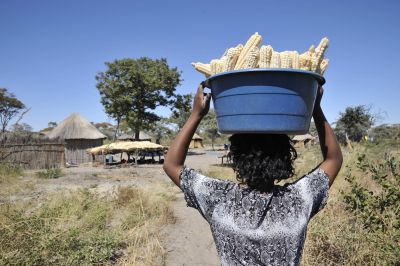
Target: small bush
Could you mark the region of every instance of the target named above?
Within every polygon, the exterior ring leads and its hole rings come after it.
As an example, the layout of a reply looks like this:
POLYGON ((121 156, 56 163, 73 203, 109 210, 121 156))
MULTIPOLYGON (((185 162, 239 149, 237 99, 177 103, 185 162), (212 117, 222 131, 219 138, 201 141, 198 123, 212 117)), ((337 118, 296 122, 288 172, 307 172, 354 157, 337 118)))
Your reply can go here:
POLYGON ((12 178, 18 177, 18 176, 22 175, 22 168, 19 166, 14 164, 6 163, 0 163, 0 183, 4 182, 12 178))
POLYGON ((63 174, 62 169, 58 168, 51 168, 49 169, 48 169, 36 172, 36 176, 39 178, 48 179, 55 179, 61 177, 63 174))
POLYGON ((375 188, 369 188, 357 182, 355 177, 350 171, 347 175, 345 180, 349 182, 351 188, 349 192, 344 194, 344 201, 346 205, 346 210, 358 215, 361 219, 365 228, 372 232, 379 231, 387 232, 387 230, 394 229, 400 230, 400 209, 398 208, 400 200, 400 173, 398 163, 393 157, 386 155, 384 162, 373 163, 369 162, 364 154, 358 156, 356 165, 358 169, 363 171, 363 173, 374 181, 375 188))

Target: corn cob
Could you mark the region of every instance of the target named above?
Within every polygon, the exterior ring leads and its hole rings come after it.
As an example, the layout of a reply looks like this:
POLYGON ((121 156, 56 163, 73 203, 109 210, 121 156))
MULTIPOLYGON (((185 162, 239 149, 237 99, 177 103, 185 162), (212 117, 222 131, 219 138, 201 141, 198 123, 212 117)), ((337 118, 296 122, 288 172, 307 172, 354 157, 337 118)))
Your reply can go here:
POLYGON ((323 75, 324 75, 325 72, 327 68, 329 63, 329 59, 323 59, 320 64, 319 69, 318 69, 320 74, 323 75))
POLYGON ((217 61, 216 70, 216 74, 223 72, 224 63, 226 60, 226 56, 223 56, 222 58, 217 61))
POLYGON ((235 70, 237 69, 241 69, 244 62, 248 55, 252 51, 254 47, 258 47, 262 40, 262 37, 256 31, 256 33, 252 35, 246 43, 241 52, 235 66, 235 70))
POLYGON ((225 61, 224 62, 223 71, 229 71, 234 69, 236 63, 240 53, 242 46, 236 46, 238 47, 229 48, 227 52, 225 61))
POLYGON ((273 50, 272 46, 268 45, 269 46, 262 46, 260 50, 259 67, 262 68, 266 68, 270 67, 270 64, 273 50))
POLYGON ((299 65, 300 69, 304 70, 308 70, 309 71, 311 69, 312 59, 315 53, 315 50, 314 45, 311 45, 309 49, 304 53, 300 55, 299 60, 299 65))
POLYGON ((278 52, 273 51, 272 54, 271 59, 270 68, 280 68, 280 53, 278 52))
POLYGON ((297 51, 289 51, 292 65, 291 67, 294 69, 299 69, 299 55, 297 51))
POLYGON ((253 68, 257 67, 258 62, 259 58, 259 49, 258 47, 254 47, 247 56, 244 61, 242 65, 242 69, 253 68))
POLYGON ((322 39, 321 40, 316 50, 316 52, 313 58, 311 69, 313 71, 317 71, 317 69, 319 66, 322 60, 323 60, 324 54, 329 44, 329 41, 326 37, 322 39))
POLYGON ((210 66, 210 64, 205 64, 198 62, 196 63, 192 63, 192 66, 198 71, 203 74, 207 77, 211 76, 212 74, 210 66))
POLYGON ((280 53, 280 68, 291 68, 291 58, 289 52, 290 51, 285 51, 280 53))
POLYGON ((213 59, 212 61, 211 59, 210 66, 210 67, 212 75, 217 74, 218 67, 218 63, 219 59, 213 59))

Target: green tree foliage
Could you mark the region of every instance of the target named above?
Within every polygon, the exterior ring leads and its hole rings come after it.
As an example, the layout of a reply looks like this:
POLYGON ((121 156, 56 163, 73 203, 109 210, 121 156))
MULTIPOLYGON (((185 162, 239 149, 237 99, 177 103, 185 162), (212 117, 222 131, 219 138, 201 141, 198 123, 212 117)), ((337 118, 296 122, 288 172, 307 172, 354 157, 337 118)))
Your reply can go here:
POLYGON ((18 99, 16 97, 13 93, 8 92, 8 90, 4 88, 0 88, 0 120, 1 132, 4 133, 10 121, 20 113, 25 107, 25 105, 18 99))
POLYGON ((335 132, 340 142, 345 143, 346 141, 346 136, 352 141, 359 142, 371 127, 374 123, 374 117, 370 114, 370 109, 364 105, 360 105, 355 107, 347 107, 344 113, 341 112, 338 120, 336 123, 335 132))
POLYGON ((168 122, 173 124, 177 126, 177 130, 183 129, 182 128, 188 119, 191 113, 192 106, 193 96, 192 94, 187 94, 185 95, 177 95, 176 101, 174 104, 174 109, 173 107, 172 113, 169 119, 168 118, 168 122))
POLYGON ((387 124, 383 124, 373 128, 370 130, 369 135, 374 138, 374 141, 378 141, 388 139, 394 139, 392 140, 400 139, 400 127, 385 125, 387 124))
POLYGON ((206 134, 206 136, 210 138, 212 143, 212 148, 214 151, 214 143, 216 139, 220 136, 220 133, 218 132, 218 128, 216 116, 214 109, 210 109, 208 113, 203 119, 200 124, 199 128, 202 132, 206 134))
POLYGON ((58 125, 57 122, 51 121, 49 122, 48 123, 48 128, 54 128, 58 125))
POLYGON ((150 129, 153 124, 161 118, 153 112, 158 106, 173 106, 176 96, 175 91, 181 80, 180 73, 177 68, 170 68, 167 63, 167 59, 151 59, 146 57, 142 57, 137 59, 126 59, 116 60, 112 62, 106 62, 107 70, 96 75, 97 84, 96 86, 99 91, 101 96, 101 100, 106 112, 109 116, 117 121, 117 130, 122 119, 126 120, 129 126, 135 133, 135 138, 139 138, 139 131, 145 129, 150 129))
POLYGON ((170 140, 175 134, 173 133, 175 133, 169 126, 169 119, 163 118, 162 119, 154 124, 154 127, 148 132, 153 136, 154 136, 156 143, 160 144, 162 139, 165 141, 166 140, 170 140))

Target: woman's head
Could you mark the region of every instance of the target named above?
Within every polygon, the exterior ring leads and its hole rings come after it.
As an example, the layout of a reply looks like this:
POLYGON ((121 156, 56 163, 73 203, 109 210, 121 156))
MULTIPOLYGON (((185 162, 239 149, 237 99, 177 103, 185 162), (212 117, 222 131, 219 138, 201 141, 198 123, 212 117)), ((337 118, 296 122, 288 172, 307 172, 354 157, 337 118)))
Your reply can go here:
POLYGON ((293 161, 297 158, 297 154, 291 143, 290 139, 287 135, 279 134, 235 134, 230 137, 231 145, 231 153, 233 164, 233 168, 239 181, 246 184, 250 187, 263 191, 268 191, 272 186, 275 180, 279 180, 286 179, 294 175, 293 161))

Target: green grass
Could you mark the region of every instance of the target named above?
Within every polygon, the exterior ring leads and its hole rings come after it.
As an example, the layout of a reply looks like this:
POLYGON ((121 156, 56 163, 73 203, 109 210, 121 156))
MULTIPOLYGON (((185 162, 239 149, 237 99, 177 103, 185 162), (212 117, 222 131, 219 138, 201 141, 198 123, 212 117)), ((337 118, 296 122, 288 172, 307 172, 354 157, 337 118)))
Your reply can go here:
POLYGON ((164 255, 164 251, 159 242, 156 228, 172 221, 169 205, 173 197, 164 184, 156 184, 150 189, 142 189, 131 187, 120 187, 115 198, 100 197, 86 189, 77 191, 51 195, 41 204, 30 202, 9 202, 0 205, 0 265, 87 265, 116 263, 130 265, 153 265, 164 255))

